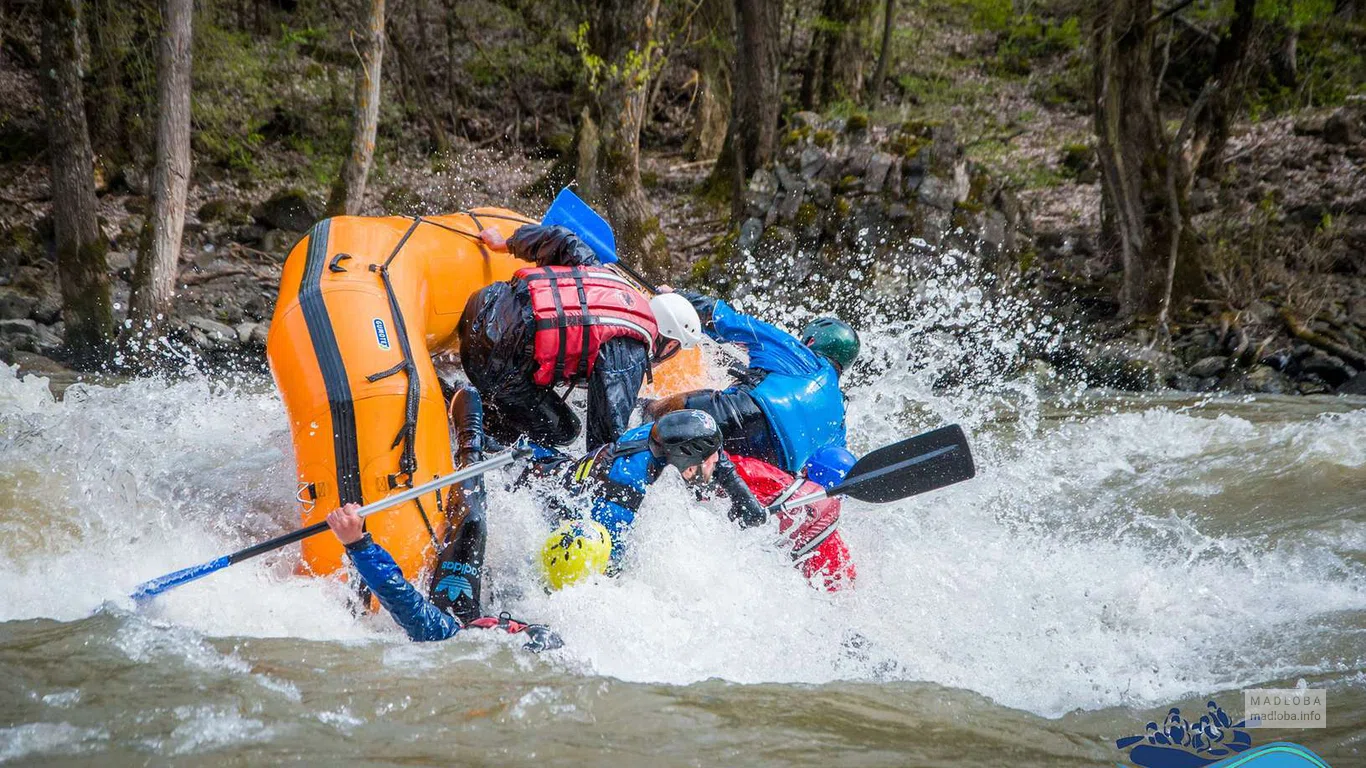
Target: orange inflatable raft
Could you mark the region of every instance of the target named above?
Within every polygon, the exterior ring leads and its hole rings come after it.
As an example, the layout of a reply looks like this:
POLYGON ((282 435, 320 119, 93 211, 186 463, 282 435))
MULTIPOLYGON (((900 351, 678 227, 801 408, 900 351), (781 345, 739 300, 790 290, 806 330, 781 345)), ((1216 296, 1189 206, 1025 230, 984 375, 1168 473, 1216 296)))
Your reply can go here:
MULTIPOLYGON (((290 420, 298 477, 298 498, 303 524, 314 524, 342 503, 370 503, 454 470, 445 402, 430 355, 458 349, 457 325, 469 295, 492 282, 509 279, 526 262, 484 248, 476 233, 493 226, 506 237, 531 219, 505 209, 489 208, 431 217, 337 217, 320 221, 292 250, 285 263, 276 307, 267 342, 267 358, 290 420)), ((411 578, 427 567, 447 526, 444 493, 434 493, 367 519, 367 529, 411 578)), ((654 390, 660 394, 686 389, 703 380, 705 361, 695 348, 657 370, 654 390)), ((334 536, 318 535, 302 541, 304 571, 324 576, 342 568, 343 548, 334 536)))

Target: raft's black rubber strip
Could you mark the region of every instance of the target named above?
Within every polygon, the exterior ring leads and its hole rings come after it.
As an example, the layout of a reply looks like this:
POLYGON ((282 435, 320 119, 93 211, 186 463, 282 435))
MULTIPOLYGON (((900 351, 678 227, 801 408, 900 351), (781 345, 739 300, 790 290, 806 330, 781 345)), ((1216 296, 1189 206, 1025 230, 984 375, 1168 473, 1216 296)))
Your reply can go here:
POLYGON ((334 453, 339 500, 341 504, 364 504, 360 478, 354 405, 346 371, 320 287, 320 279, 327 261, 330 220, 324 219, 316 224, 310 233, 305 267, 299 291, 299 300, 316 358, 320 367, 329 401, 333 430, 334 453))

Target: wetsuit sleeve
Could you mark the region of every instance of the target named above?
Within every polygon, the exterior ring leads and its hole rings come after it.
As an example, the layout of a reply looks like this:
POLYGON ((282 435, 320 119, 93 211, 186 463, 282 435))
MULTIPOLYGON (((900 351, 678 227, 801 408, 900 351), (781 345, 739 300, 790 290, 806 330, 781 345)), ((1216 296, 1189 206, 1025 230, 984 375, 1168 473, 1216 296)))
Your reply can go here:
POLYGON ((420 594, 405 578, 401 570, 388 552, 367 537, 354 549, 348 547, 348 555, 361 577, 382 605, 413 641, 436 641, 452 638, 461 628, 459 622, 420 594))
POLYGON ((560 226, 525 225, 519 228, 507 242, 509 252, 520 259, 532 262, 539 266, 600 266, 600 261, 589 246, 570 229, 560 226))
POLYGON ((739 476, 730 458, 723 452, 719 455, 717 465, 713 476, 714 480, 731 500, 730 519, 737 522, 742 528, 756 527, 767 521, 768 514, 765 508, 759 502, 751 490, 739 476))
POLYGON ((821 362, 817 355, 790 334, 770 324, 736 311, 723 301, 716 301, 712 316, 712 323, 703 329, 709 337, 722 342, 732 342, 744 345, 749 355, 749 367, 772 372, 788 374, 813 374, 821 370, 821 362))

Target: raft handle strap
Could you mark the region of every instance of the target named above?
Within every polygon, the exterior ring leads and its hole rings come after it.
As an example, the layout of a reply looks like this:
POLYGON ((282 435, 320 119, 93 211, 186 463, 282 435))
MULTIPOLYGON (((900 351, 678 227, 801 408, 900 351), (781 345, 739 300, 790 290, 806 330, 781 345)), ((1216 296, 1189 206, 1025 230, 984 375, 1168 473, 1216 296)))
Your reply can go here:
POLYGON ((346 260, 354 258, 349 254, 338 252, 329 263, 329 271, 336 273, 349 271, 344 267, 340 266, 340 262, 346 260))
POLYGON ((403 360, 392 367, 381 372, 369 375, 365 378, 372 383, 396 374, 407 369, 409 365, 408 360, 403 360))

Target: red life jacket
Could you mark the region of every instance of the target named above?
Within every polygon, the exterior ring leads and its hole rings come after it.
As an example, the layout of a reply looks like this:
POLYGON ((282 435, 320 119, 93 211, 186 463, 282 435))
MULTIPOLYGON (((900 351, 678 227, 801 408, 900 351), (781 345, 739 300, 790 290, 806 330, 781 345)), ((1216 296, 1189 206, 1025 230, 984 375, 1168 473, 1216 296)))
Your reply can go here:
MULTIPOLYGON (((837 529, 841 506, 839 499, 824 499, 799 508, 778 513, 779 531, 786 536, 797 564, 806 578, 814 583, 818 577, 825 589, 832 592, 853 586, 856 576, 856 570, 850 554, 837 529)), ((775 466, 755 458, 729 454, 740 477, 752 491, 761 504, 770 505, 795 481, 795 477, 775 466)), ((791 497, 796 497, 821 490, 820 486, 810 481, 804 481, 791 497)))
POLYGON ((648 299, 628 281, 609 270, 599 267, 536 267, 519 270, 514 277, 526 283, 529 290, 535 322, 534 354, 537 365, 533 380, 540 386, 549 386, 561 380, 575 381, 591 374, 602 344, 610 339, 624 336, 639 339, 653 355, 653 344, 658 332, 648 299))

